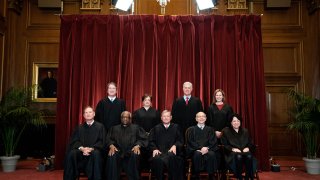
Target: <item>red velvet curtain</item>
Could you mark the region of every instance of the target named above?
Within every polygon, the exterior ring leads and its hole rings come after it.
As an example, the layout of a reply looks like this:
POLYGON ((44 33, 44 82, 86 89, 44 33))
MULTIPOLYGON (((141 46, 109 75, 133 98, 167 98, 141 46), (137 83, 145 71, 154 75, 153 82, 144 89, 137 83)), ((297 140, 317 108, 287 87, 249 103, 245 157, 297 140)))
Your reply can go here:
POLYGON ((265 90, 262 49, 261 22, 260 16, 220 16, 216 15, 204 16, 173 16, 139 15, 122 16, 114 15, 70 15, 61 17, 60 50, 56 130, 56 137, 55 150, 57 167, 61 168, 67 142, 71 133, 75 126, 82 122, 82 108, 87 105, 95 106, 100 99, 106 96, 106 83, 114 80, 118 86, 118 96, 126 100, 127 110, 132 111, 141 106, 141 96, 145 93, 151 93, 153 97, 153 106, 161 110, 170 109, 174 99, 182 95, 182 85, 185 80, 193 83, 194 95, 200 97, 206 109, 212 101, 212 94, 215 89, 220 88, 225 91, 228 103, 232 105, 235 111, 241 114, 244 119, 243 126, 249 129, 255 143, 259 145, 258 157, 261 169, 266 169, 268 164, 268 147, 265 90))

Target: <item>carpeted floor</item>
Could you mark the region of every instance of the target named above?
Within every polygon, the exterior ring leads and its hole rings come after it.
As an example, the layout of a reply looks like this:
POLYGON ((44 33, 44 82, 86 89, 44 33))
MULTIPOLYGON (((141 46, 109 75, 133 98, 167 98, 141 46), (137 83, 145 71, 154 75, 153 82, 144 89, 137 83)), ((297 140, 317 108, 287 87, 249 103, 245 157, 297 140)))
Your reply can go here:
MULTIPOLYGON (((62 179, 63 170, 56 170, 41 172, 37 171, 37 167, 41 160, 34 159, 30 159, 26 160, 19 161, 16 171, 12 173, 8 173, 0 172, 0 180, 57 180, 62 179)), ((305 172, 304 164, 302 160, 296 159, 291 160, 280 160, 276 162, 281 165, 281 172, 259 172, 259 176, 261 180, 287 180, 285 179, 292 180, 320 180, 320 175, 310 175, 305 172)), ((81 178, 84 179, 86 178, 81 178)))

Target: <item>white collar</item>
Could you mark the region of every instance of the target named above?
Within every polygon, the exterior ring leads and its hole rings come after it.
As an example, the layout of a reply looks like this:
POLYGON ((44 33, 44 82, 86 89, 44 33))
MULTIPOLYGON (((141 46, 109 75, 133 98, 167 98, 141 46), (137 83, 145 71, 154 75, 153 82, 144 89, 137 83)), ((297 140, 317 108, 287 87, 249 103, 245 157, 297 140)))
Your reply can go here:
POLYGON ((112 97, 108 96, 108 99, 113 102, 116 98, 117 97, 112 97))
POLYGON ((201 129, 203 129, 205 126, 205 124, 197 124, 197 126, 201 129))
POLYGON ((187 97, 190 101, 191 95, 187 96, 185 95, 183 96, 186 101, 186 99, 187 97))
POLYGON ((88 126, 91 126, 94 122, 94 120, 90 121, 88 121, 86 122, 88 126))

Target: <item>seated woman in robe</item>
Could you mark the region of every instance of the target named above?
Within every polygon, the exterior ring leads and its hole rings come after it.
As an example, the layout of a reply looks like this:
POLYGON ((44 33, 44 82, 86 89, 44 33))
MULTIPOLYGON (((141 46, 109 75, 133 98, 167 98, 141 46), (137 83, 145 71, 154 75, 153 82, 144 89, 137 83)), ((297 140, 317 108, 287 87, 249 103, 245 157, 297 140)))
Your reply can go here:
POLYGON ((255 147, 252 142, 247 129, 241 127, 241 123, 242 119, 239 114, 233 114, 231 121, 231 127, 227 127, 223 129, 222 134, 222 143, 225 149, 225 157, 227 165, 233 170, 238 180, 242 180, 242 174, 243 166, 244 164, 246 174, 245 179, 253 179, 253 157, 252 152, 254 151, 255 147))

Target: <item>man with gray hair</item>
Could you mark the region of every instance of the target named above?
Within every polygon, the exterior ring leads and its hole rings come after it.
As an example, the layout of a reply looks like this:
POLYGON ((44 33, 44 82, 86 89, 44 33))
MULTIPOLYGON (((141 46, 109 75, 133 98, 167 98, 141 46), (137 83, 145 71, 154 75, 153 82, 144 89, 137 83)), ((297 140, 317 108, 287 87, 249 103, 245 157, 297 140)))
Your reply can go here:
POLYGON ((184 141, 182 140, 184 139, 180 129, 179 125, 171 123, 172 116, 170 111, 164 110, 161 114, 161 118, 162 122, 151 129, 149 136, 149 149, 152 153, 151 160, 151 166, 152 172, 156 177, 156 179, 161 180, 163 179, 163 171, 165 168, 168 169, 168 175, 169 175, 168 179, 179 180, 183 179, 183 161, 182 154, 184 141))
POLYGON ((173 102, 172 109, 173 122, 179 124, 182 130, 183 134, 184 134, 187 128, 192 126, 196 124, 194 120, 198 112, 203 111, 203 107, 202 103, 200 99, 196 97, 191 95, 193 89, 192 84, 191 82, 184 82, 183 85, 183 91, 184 95, 173 102))

